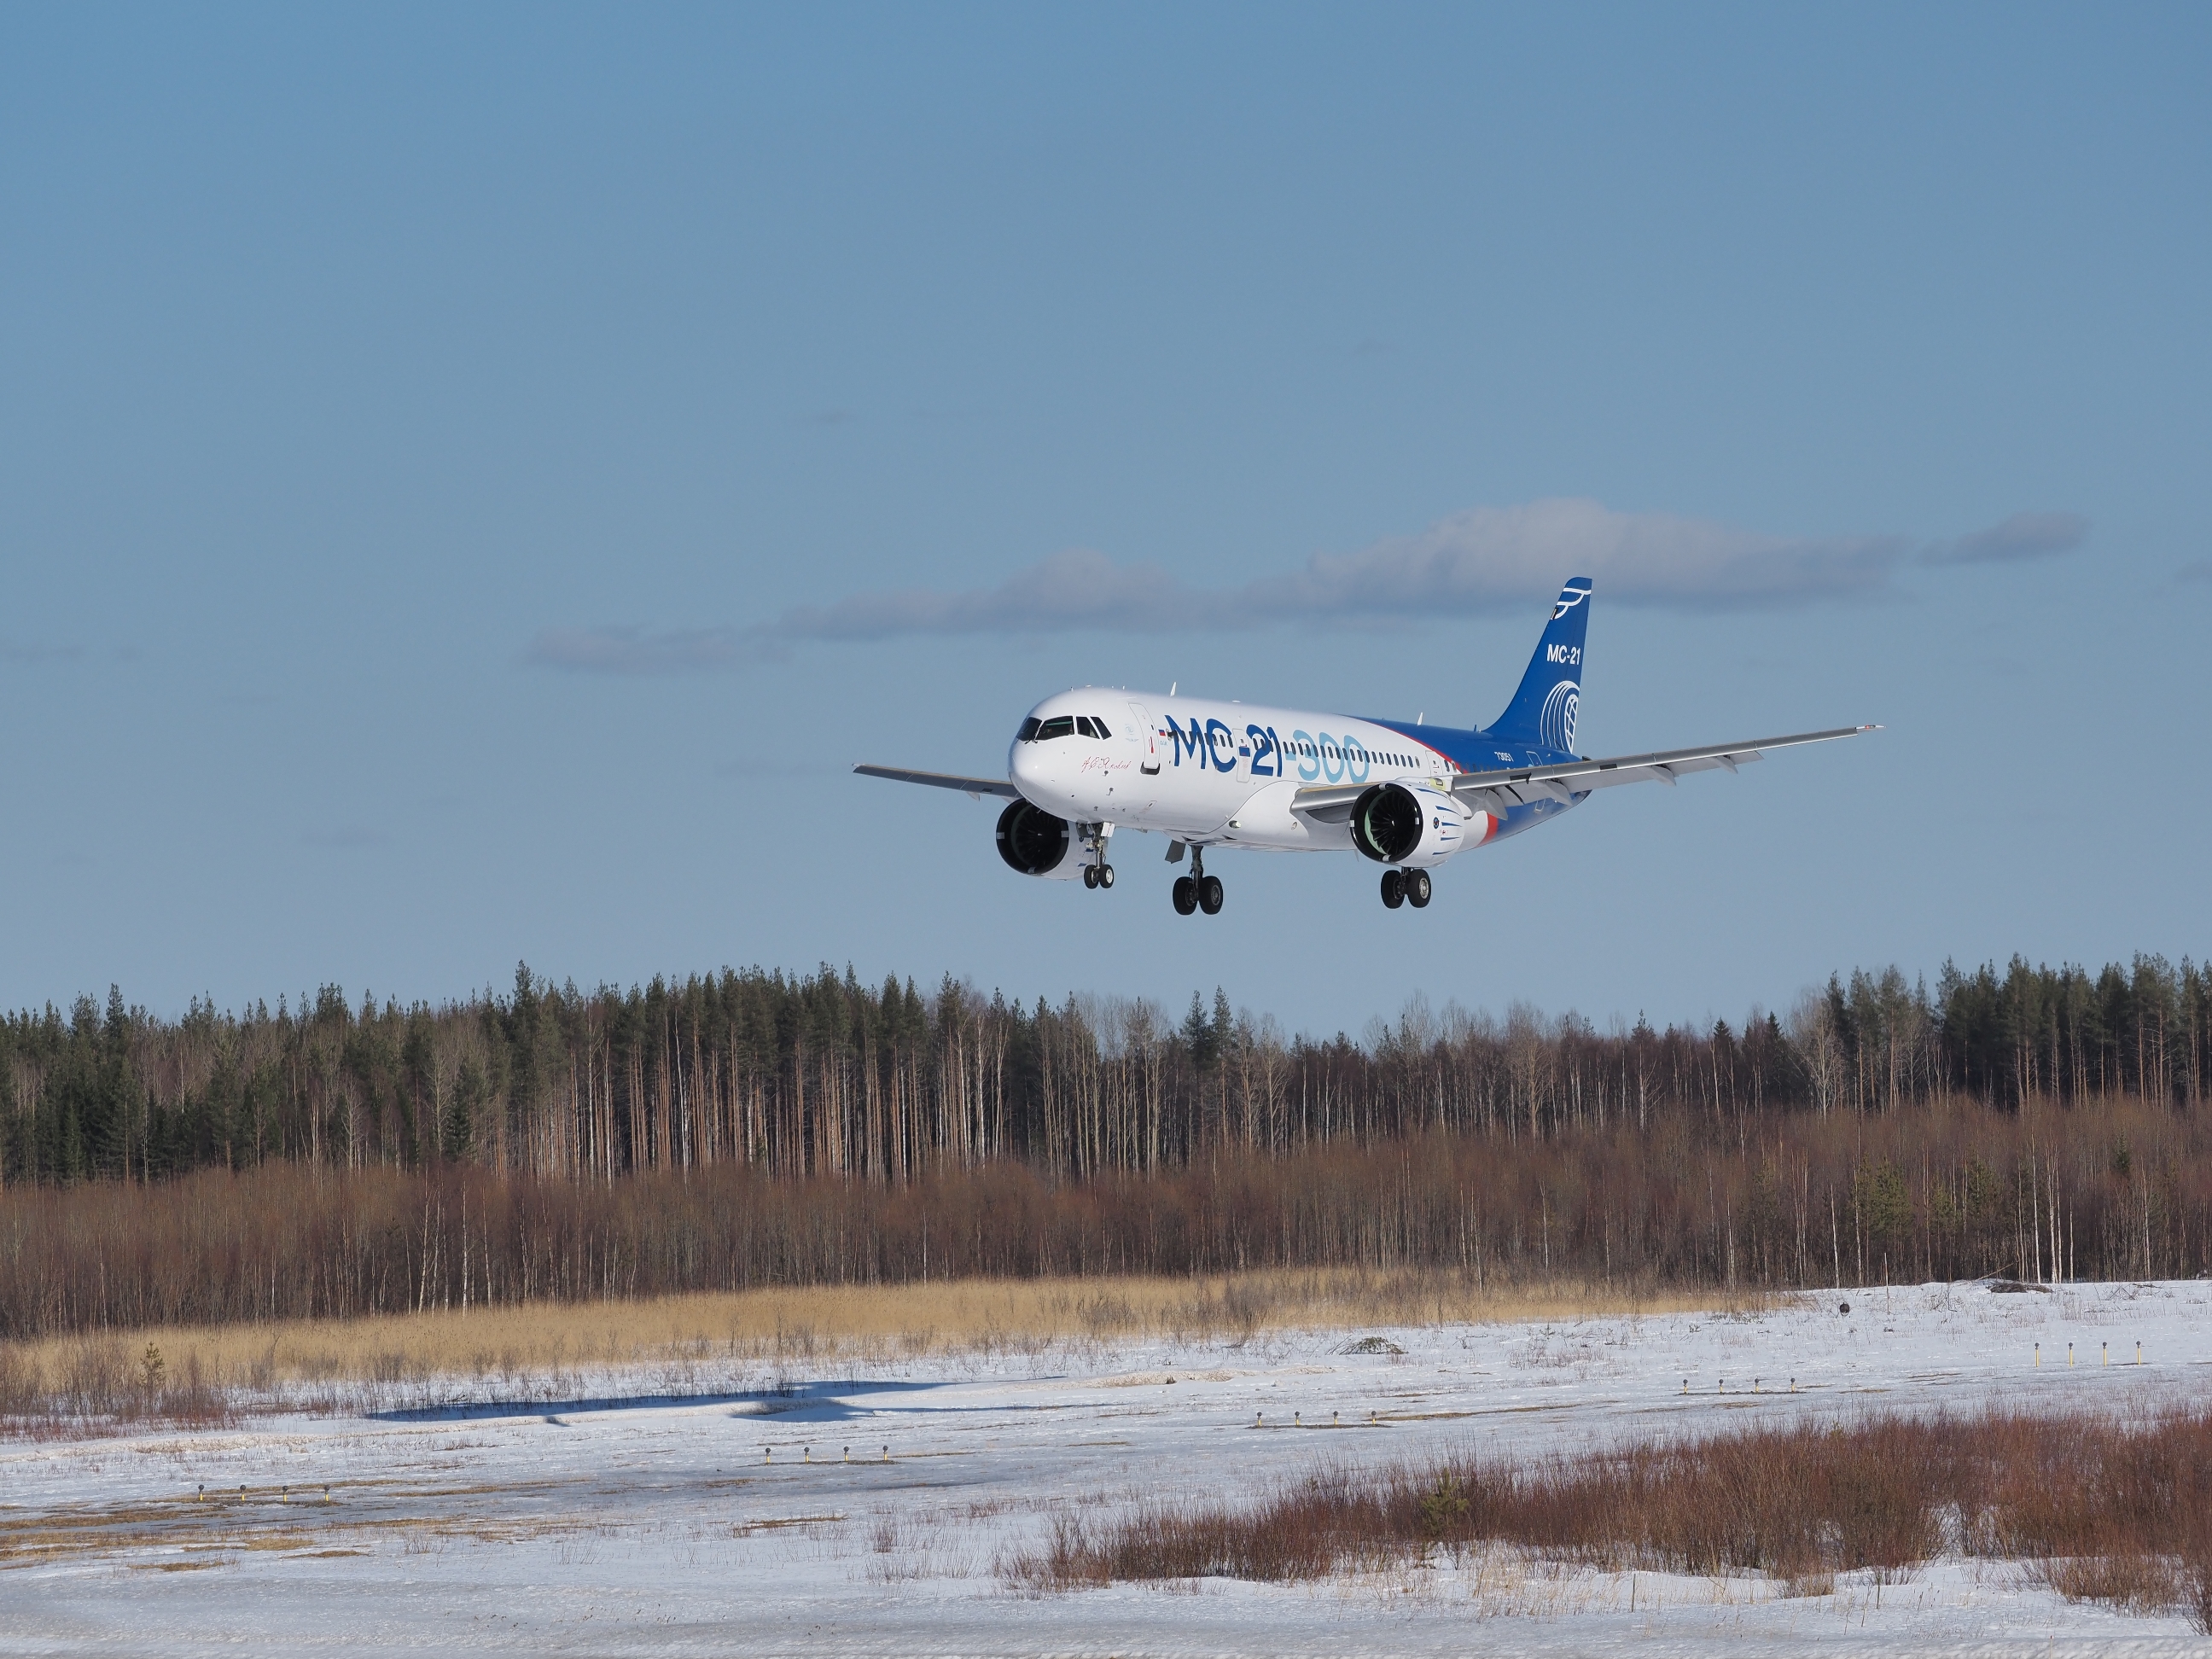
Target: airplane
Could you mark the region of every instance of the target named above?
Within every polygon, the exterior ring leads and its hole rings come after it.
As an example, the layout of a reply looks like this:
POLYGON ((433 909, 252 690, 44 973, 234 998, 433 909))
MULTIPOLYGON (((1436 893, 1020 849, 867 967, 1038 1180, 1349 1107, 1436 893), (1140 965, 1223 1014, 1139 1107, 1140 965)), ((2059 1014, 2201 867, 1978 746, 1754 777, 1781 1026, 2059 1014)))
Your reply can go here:
POLYGON ((1866 726, 1593 760, 1573 752, 1592 580, 1577 576, 1565 583, 1515 696, 1492 726, 1466 730, 1208 700, 1084 688, 1047 697, 1024 718, 1011 746, 1005 780, 860 764, 860 775, 1008 799, 995 831, 999 854, 1018 873, 1045 879, 1081 879, 1094 890, 1115 885, 1109 845, 1117 829, 1167 834, 1167 863, 1191 866, 1171 884, 1176 912, 1219 914, 1224 886, 1204 868, 1207 850, 1353 851, 1382 866, 1381 899, 1389 908, 1427 907, 1434 890, 1431 872, 1454 857, 1548 823, 1601 788, 1718 769, 1733 773, 1771 750, 1839 739, 1880 728, 1866 726))

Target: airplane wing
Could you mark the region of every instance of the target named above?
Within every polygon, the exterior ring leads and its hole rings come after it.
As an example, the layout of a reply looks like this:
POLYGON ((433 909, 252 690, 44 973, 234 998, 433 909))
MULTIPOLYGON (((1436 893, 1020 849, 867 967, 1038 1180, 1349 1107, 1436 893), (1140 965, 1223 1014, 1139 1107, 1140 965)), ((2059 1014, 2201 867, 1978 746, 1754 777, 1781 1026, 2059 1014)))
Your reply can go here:
POLYGON ((961 791, 977 799, 988 795, 1012 799, 1018 793, 1011 782, 1004 779, 979 778, 862 764, 854 766, 855 774, 961 791))
MULTIPOLYGON (((1565 802, 1587 791, 1632 782, 1656 781, 1673 785, 1681 775, 1715 769, 1735 772, 1741 764, 1761 758, 1764 751, 1837 739, 1881 728, 1869 725, 1737 743, 1597 759, 1582 759, 1542 766, 1461 773, 1450 776, 1449 786, 1455 797, 1480 809, 1501 814, 1510 807, 1547 798, 1565 802)), ((1291 809, 1325 823, 1346 817, 1365 786, 1346 785, 1298 791, 1291 809)))

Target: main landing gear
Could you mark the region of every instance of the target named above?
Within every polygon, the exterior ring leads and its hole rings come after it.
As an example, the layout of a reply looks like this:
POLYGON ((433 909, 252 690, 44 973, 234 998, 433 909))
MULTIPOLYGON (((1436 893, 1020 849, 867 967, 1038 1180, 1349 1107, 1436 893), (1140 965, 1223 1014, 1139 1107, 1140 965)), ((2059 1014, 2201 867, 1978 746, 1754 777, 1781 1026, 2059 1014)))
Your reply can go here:
POLYGON ((1218 915, 1224 902, 1224 890, 1220 878, 1203 872, 1202 848, 1192 846, 1192 874, 1178 878, 1172 885, 1172 900, 1176 912, 1186 916, 1200 908, 1208 915, 1218 915))
POLYGON ((1415 908, 1425 908, 1431 896, 1431 877, 1426 870, 1401 871, 1394 868, 1386 871, 1381 879, 1381 897, 1386 908, 1395 909, 1409 901, 1415 908))

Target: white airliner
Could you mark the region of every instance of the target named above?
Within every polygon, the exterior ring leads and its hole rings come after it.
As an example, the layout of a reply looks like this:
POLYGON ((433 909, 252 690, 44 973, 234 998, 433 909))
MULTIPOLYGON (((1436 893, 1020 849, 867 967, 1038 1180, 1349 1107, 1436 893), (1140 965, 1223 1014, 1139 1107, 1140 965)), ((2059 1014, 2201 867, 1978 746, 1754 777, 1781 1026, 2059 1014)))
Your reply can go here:
POLYGON ((1390 908, 1430 902, 1432 870, 1461 852, 1495 842, 1558 817, 1597 788, 1740 766, 1771 750, 1839 738, 1878 728, 1868 726, 1595 760, 1572 752, 1592 581, 1578 576, 1565 584, 1514 699, 1490 728, 1464 730, 1237 703, 1087 688, 1048 697, 1020 724, 1002 781, 860 764, 859 774, 1010 799, 997 823, 997 848, 1007 866, 1025 875, 1110 889, 1115 880, 1108 848, 1117 828, 1157 831, 1169 836, 1168 863, 1191 862, 1171 890, 1177 912, 1220 912, 1224 884, 1203 867, 1208 848, 1358 852, 1382 866, 1381 899, 1390 908))

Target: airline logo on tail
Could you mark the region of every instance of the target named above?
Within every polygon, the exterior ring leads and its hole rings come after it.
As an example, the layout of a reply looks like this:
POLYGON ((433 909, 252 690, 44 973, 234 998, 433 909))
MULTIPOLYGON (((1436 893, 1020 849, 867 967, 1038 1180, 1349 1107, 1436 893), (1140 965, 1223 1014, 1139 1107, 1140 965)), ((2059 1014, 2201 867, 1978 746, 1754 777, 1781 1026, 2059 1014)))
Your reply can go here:
POLYGON ((1543 704, 1538 724, 1539 740, 1552 749, 1565 751, 1572 750, 1578 705, 1578 686, 1574 681, 1562 680, 1552 688, 1543 704))
POLYGON ((1564 587, 1555 605, 1551 620, 1556 621, 1590 596, 1591 586, 1571 584, 1564 587))

